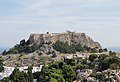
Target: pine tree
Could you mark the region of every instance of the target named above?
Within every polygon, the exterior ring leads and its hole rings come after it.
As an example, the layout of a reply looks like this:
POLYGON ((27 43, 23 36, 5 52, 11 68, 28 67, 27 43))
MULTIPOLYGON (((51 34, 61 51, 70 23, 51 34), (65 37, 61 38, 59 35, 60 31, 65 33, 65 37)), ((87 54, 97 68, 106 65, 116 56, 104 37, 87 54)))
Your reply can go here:
POLYGON ((33 77, 32 70, 32 66, 28 67, 28 78, 29 82, 33 82, 33 77))

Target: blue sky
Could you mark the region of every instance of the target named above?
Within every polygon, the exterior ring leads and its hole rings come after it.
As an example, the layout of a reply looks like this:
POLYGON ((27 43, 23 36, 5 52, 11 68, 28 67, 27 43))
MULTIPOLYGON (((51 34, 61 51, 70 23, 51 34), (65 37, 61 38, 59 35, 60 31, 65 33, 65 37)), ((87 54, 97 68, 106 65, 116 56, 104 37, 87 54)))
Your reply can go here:
POLYGON ((114 47, 120 47, 120 36, 119 38, 120 32, 120 0, 0 0, 0 38, 1 36, 0 43, 0 47, 11 47, 18 43, 21 39, 28 39, 30 34, 33 33, 46 33, 47 31, 52 32, 63 32, 67 30, 69 30, 79 32, 84 32, 89 36, 93 38, 94 40, 99 42, 105 47, 113 46, 114 47))

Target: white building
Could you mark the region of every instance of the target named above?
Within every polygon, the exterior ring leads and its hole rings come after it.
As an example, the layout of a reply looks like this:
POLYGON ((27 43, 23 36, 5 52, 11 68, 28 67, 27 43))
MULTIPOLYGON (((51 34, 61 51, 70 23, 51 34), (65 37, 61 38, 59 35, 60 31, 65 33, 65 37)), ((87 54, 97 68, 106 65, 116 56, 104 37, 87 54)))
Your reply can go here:
MULTIPOLYGON (((4 78, 5 77, 9 77, 12 73, 14 71, 15 67, 10 67, 4 66, 4 71, 0 73, 0 80, 4 78)), ((33 67, 32 72, 33 73, 40 71, 38 72, 40 72, 43 66, 44 65, 40 65, 40 67, 33 67)), ((21 71, 27 72, 28 66, 24 66, 26 67, 19 67, 17 68, 21 71)))

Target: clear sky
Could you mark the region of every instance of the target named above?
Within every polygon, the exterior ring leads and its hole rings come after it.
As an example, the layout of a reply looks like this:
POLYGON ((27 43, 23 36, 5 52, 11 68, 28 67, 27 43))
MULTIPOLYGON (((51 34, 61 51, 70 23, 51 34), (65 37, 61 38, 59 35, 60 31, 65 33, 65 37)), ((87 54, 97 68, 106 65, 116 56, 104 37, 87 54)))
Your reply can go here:
POLYGON ((63 32, 67 30, 69 30, 79 32, 84 32, 89 36, 93 38, 96 41, 100 42, 103 46, 107 47, 111 46, 116 47, 120 47, 120 0, 0 0, 0 47, 11 47, 18 43, 21 39, 28 39, 30 34, 33 33, 46 33, 47 31, 52 32, 63 32))

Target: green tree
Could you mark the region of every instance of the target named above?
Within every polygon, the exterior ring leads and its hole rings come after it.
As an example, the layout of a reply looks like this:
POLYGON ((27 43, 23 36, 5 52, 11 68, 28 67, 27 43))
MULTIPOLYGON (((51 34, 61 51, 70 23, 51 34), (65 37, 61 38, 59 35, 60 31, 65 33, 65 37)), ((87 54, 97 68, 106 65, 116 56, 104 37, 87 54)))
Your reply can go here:
POLYGON ((93 61, 99 56, 95 54, 91 54, 89 57, 89 61, 93 62, 93 61))
POLYGON ((16 81, 17 82, 19 77, 20 72, 19 69, 15 68, 11 75, 10 76, 10 80, 16 81))
POLYGON ((113 56, 111 55, 109 56, 104 58, 101 62, 102 70, 105 70, 111 67, 109 66, 113 64, 115 65, 116 63, 117 67, 120 65, 120 58, 116 57, 118 56, 113 56))
POLYGON ((33 77, 32 70, 32 66, 28 67, 28 77, 29 75, 28 80, 29 82, 33 82, 33 77))
POLYGON ((1 73, 4 69, 3 64, 3 60, 1 56, 0 59, 0 71, 1 73))
POLYGON ((4 77, 6 78, 3 78, 0 82, 11 82, 9 79, 9 77, 4 77))
POLYGON ((75 59, 68 59, 64 62, 68 65, 75 66, 76 62, 75 63, 75 59))
POLYGON ((7 51, 5 49, 2 53, 2 55, 6 55, 7 53, 7 51))
POLYGON ((57 82, 59 81, 54 78, 52 78, 48 81, 51 82, 57 82))
MULTIPOLYGON (((43 72, 44 72, 43 75, 43 82, 51 82, 50 79, 53 78, 54 78, 55 81, 61 82, 65 82, 65 81, 63 77, 62 72, 60 69, 52 68, 46 67, 48 68, 45 68, 43 72)), ((40 82, 41 82, 41 81, 40 80, 40 82)))
POLYGON ((11 75, 10 76, 10 82, 30 82, 32 81, 29 81, 29 77, 31 76, 28 76, 28 74, 22 71, 21 73, 19 70, 20 69, 15 68, 11 75))
POLYGON ((27 43, 26 42, 24 38, 23 40, 20 41, 20 45, 23 46, 27 43))
POLYGON ((64 79, 69 82, 70 82, 75 78, 76 74, 76 73, 71 65, 63 65, 62 71, 63 73, 64 79))
POLYGON ((102 53, 104 50, 103 49, 99 49, 99 53, 102 53))
POLYGON ((106 47, 104 50, 106 53, 108 51, 106 47))
POLYGON ((84 51, 83 46, 79 43, 75 45, 75 47, 76 51, 81 52, 79 51, 84 51))

